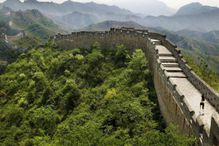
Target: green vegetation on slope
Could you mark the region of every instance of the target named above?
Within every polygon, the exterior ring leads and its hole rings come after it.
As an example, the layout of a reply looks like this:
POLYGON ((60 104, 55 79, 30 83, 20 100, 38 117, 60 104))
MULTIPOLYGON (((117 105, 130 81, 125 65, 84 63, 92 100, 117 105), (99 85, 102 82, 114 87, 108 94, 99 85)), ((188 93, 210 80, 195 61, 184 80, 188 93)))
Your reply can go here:
POLYGON ((34 37, 38 37, 42 39, 48 39, 48 37, 54 35, 61 30, 58 25, 54 24, 54 22, 50 19, 46 17, 40 12, 38 10, 34 10, 16 11, 12 11, 11 9, 5 8, 0 8, 0 32, 3 32, 8 35, 13 36, 14 36, 20 32, 23 31, 27 34, 32 36, 34 37))
POLYGON ((58 26, 54 24, 52 20, 49 19, 44 16, 37 10, 28 10, 24 11, 18 11, 13 13, 12 17, 12 21, 14 26, 19 28, 20 29, 24 30, 33 35, 42 38, 46 39, 47 38, 51 35, 53 35, 60 30, 58 26))
POLYGON ((15 59, 16 57, 19 53, 19 51, 17 50, 11 49, 11 46, 5 42, 0 40, 0 60, 8 60, 6 61, 10 62, 14 61, 14 57, 15 59))
POLYGON ((186 60, 190 66, 191 66, 195 73, 196 73, 213 88, 218 92, 219 92, 219 75, 209 67, 208 63, 207 63, 205 58, 198 57, 198 59, 196 60, 190 55, 186 54, 188 55, 185 55, 186 60))
POLYGON ((16 60, 16 59, 21 52, 20 50, 12 49, 12 47, 8 44, 5 42, 1 40, 0 41, 0 74, 4 71, 8 63, 10 63, 16 60))
POLYGON ((42 45, 43 44, 45 44, 47 39, 56 32, 60 30, 57 25, 56 25, 49 19, 42 15, 39 11, 35 10, 31 10, 21 11, 15 12, 7 8, 1 8, 0 11, 0 34, 3 33, 8 35, 8 42, 4 42, 2 39, 0 42, 0 73, 4 72, 5 69, 8 63, 11 63, 17 59, 18 55, 25 51, 35 48, 42 45), (24 35, 23 37, 21 32, 25 31, 25 37, 24 35))
MULTIPOLYGON (((50 21, 50 20, 46 18, 40 13, 34 10, 30 10, 25 12, 18 11, 20 12, 12 12, 11 11, 12 15, 5 18, 1 18, 4 19, 0 21, 0 34, 3 33, 7 34, 9 36, 14 36, 12 37, 8 37, 8 39, 9 43, 2 40, 0 40, 0 73, 4 72, 5 69, 8 63, 13 63, 11 62, 15 61, 19 54, 20 54, 24 51, 26 51, 39 46, 46 43, 46 38, 47 40, 50 35, 55 35, 55 31, 59 30, 57 26, 50 21), (16 22, 16 29, 8 25, 9 21, 13 21, 14 25, 16 22), (21 30, 25 30, 26 35, 22 37, 18 35, 20 31, 21 30)), ((0 12, 1 14, 1 10, 0 8, 0 12)))
POLYGON ((16 45, 17 47, 24 50, 28 50, 39 47, 40 46, 41 46, 47 42, 45 41, 44 41, 36 37, 29 36, 25 36, 25 37, 20 38, 13 41, 12 44, 16 45))
POLYGON ((6 72, 0 76, 0 143, 11 146, 16 145, 81 145, 129 145, 174 146, 184 146, 191 145, 194 141, 190 138, 179 134, 173 126, 164 129, 162 119, 159 112, 157 102, 146 59, 142 50, 137 50, 131 55, 123 46, 119 46, 115 50, 101 50, 97 47, 93 46, 90 50, 83 49, 61 50, 57 50, 49 48, 34 49, 25 54, 21 55, 16 62, 8 66, 6 72))

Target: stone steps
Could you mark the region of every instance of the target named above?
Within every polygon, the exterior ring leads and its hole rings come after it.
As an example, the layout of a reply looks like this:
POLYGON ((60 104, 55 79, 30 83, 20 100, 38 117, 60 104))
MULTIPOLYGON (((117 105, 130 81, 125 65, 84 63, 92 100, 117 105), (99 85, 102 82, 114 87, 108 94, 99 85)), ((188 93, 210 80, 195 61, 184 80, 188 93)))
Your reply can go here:
POLYGON ((173 55, 172 54, 160 53, 159 56, 160 56, 169 57, 167 56, 173 57, 173 55))
POLYGON ((159 59, 161 63, 177 63, 177 62, 176 58, 175 58, 171 56, 159 56, 159 59))
POLYGON ((186 75, 182 72, 166 72, 167 77, 174 78, 186 78, 186 75))
POLYGON ((161 64, 165 67, 179 67, 179 64, 177 63, 163 63, 161 64))
POLYGON ((164 67, 164 69, 168 72, 182 72, 182 69, 178 67, 164 67))

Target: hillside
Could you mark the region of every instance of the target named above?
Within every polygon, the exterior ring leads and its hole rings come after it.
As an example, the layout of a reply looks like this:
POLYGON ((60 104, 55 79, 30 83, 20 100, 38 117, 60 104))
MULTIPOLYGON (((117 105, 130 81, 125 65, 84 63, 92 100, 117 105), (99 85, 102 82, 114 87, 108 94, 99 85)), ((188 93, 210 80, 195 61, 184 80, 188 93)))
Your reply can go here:
MULTIPOLYGON (((105 5, 103 4, 98 4, 93 2, 85 3, 74 2, 69 0, 59 4, 51 2, 40 2, 36 0, 28 0, 21 2, 18 0, 7 0, 0 5, 3 7, 8 7, 16 11, 21 10, 28 10, 35 9, 39 11, 44 15, 48 17, 64 29, 69 31, 73 31, 84 28, 86 26, 98 23, 105 21, 131 21, 136 22, 144 26, 151 27, 162 27, 169 30, 173 31, 177 31, 186 29, 189 30, 206 32, 208 31, 219 30, 219 25, 218 27, 219 19, 219 8, 201 5, 200 3, 192 3, 181 7, 174 16, 170 9, 163 3, 158 1, 145 2, 139 3, 135 3, 130 7, 136 6, 138 9, 146 12, 143 15, 134 13, 125 9, 122 9, 116 6, 105 5), (163 12, 158 16, 157 11, 163 12), (152 14, 153 11, 154 17, 147 14, 152 14), (143 9, 145 6, 145 10, 143 9)), ((136 12, 139 10, 135 10, 136 12)))
POLYGON ((3 34, 3 33, 7 35, 7 40, 8 41, 0 40, 0 73, 2 73, 5 69, 9 62, 10 63, 14 62, 20 53, 36 47, 45 43, 49 37, 50 36, 56 34, 56 32, 60 31, 59 27, 56 25, 49 19, 42 15, 39 11, 35 10, 19 11, 15 12, 8 8, 3 8, 1 9, 0 10, 0 33, 3 34))
MULTIPOLYGON (((148 2, 136 3, 133 2, 133 6, 130 7, 136 6, 141 11, 145 11, 145 14, 137 14, 125 9, 122 9, 116 6, 105 5, 103 4, 98 4, 93 2, 85 3, 74 2, 69 0, 59 4, 51 2, 40 2, 36 0, 28 0, 21 2, 18 0, 7 0, 1 4, 1 7, 8 7, 16 11, 21 10, 30 10, 35 9, 39 11, 44 15, 50 18, 57 24, 64 29, 68 31, 73 31, 84 28, 86 26, 91 25, 105 21, 131 21, 139 23, 143 26, 152 27, 161 27, 173 31, 185 30, 199 31, 206 32, 215 30, 219 30, 219 8, 202 5, 199 3, 192 3, 184 6, 179 9, 174 15, 168 7, 163 3, 158 1, 148 2), (157 11, 163 12, 158 15, 157 11), (151 14, 154 13, 152 16, 147 14, 151 14), (145 10, 143 9, 145 6, 145 10)), ((139 10, 135 10, 136 12, 139 10)))
POLYGON ((56 34, 57 32, 62 31, 56 24, 54 24, 52 20, 46 17, 41 13, 37 10, 16 11, 12 11, 11 9, 3 7, 4 8, 0 9, 0 15, 1 19, 0 23, 1 31, 10 36, 14 36, 21 32, 25 31, 24 32, 35 37, 43 38, 43 39, 47 38, 52 35, 56 34))
POLYGON ((11 46, 5 42, 1 40, 0 41, 0 74, 6 69, 7 65, 15 61, 19 54, 20 56, 21 52, 20 50, 13 49, 12 46, 11 46))
POLYGON ((37 36, 41 38, 47 38, 51 35, 53 35, 60 30, 58 26, 57 25, 53 23, 53 21, 44 16, 37 10, 27 10, 25 11, 19 11, 12 13, 11 17, 11 21, 12 27, 19 29, 24 30, 35 36, 37 36))
POLYGON ((139 17, 135 15, 133 15, 135 14, 127 10, 114 6, 110 6, 91 2, 87 3, 82 3, 70 1, 66 1, 60 4, 55 3, 51 2, 39 2, 35 0, 27 0, 23 2, 21 2, 18 0, 7 0, 0 5, 7 7, 8 7, 16 11, 20 10, 35 9, 39 11, 45 15, 46 16, 52 19, 55 23, 59 24, 63 28, 70 30, 81 28, 88 25, 106 20, 125 20, 128 18, 133 20, 137 18, 139 17))
POLYGON ((16 62, 8 66, 6 73, 0 76, 0 138, 0 142, 4 145, 68 145, 121 145, 130 144, 147 145, 162 144, 169 146, 173 141, 175 146, 179 144, 190 145, 193 140, 178 133, 176 129, 171 126, 166 129, 164 129, 157 102, 147 62, 143 52, 140 50, 130 53, 122 46, 118 46, 117 49, 110 50, 110 49, 101 50, 95 46, 89 50, 80 49, 62 50, 56 50, 49 48, 44 48, 33 50, 28 53, 21 55, 16 62))
POLYGON ((7 21, 0 21, 0 33, 3 33, 9 35, 15 35, 19 33, 19 30, 14 29, 10 27, 7 21))
POLYGON ((158 0, 151 1, 147 1, 141 0, 138 3, 134 2, 131 4, 136 6, 134 7, 130 7, 130 6, 126 1, 122 1, 114 2, 113 6, 109 5, 106 5, 92 2, 82 3, 69 0, 63 2, 63 3, 59 4, 51 2, 40 2, 36 0, 25 0, 23 3, 18 0, 7 0, 7 1, 3 3, 3 5, 14 9, 15 10, 19 10, 19 9, 23 10, 30 9, 37 9, 44 13, 44 12, 51 15, 64 14, 70 13, 73 12, 72 10, 80 12, 95 13, 101 15, 110 16, 114 16, 115 18, 115 14, 120 15, 128 15, 136 13, 140 13, 140 14, 157 16, 162 15, 171 15, 176 11, 170 8, 164 3, 158 0))

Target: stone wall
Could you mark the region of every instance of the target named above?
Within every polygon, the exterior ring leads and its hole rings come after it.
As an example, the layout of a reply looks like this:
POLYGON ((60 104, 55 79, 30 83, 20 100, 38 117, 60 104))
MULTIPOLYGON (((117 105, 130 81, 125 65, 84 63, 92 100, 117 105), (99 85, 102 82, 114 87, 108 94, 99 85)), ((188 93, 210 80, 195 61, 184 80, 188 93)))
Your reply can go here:
POLYGON ((209 85, 193 72, 192 70, 183 58, 182 54, 181 54, 180 50, 178 50, 176 45, 172 44, 169 40, 167 40, 165 36, 157 33, 158 34, 154 33, 151 36, 154 38, 162 41, 162 45, 163 45, 167 48, 173 53, 174 57, 176 57, 178 62, 179 62, 180 67, 184 70, 183 71, 194 86, 201 92, 203 96, 207 98, 207 99, 215 108, 219 113, 219 94, 212 89, 209 85))
POLYGON ((99 32, 74 32, 68 35, 63 35, 59 34, 54 37, 55 41, 59 47, 64 49, 81 48, 90 48, 94 43, 98 42, 101 48, 114 48, 118 45, 122 44, 132 51, 137 48, 141 48, 144 52, 149 62, 149 66, 152 73, 156 91, 158 96, 159 104, 163 115, 167 123, 174 123, 178 125, 182 131, 188 134, 193 135, 200 136, 200 131, 203 135, 203 140, 202 144, 207 145, 212 144, 212 141, 219 145, 219 123, 218 119, 217 114, 213 115, 211 121, 211 129, 206 129, 201 119, 194 117, 194 112, 188 103, 188 102, 184 97, 184 95, 177 90, 177 85, 173 84, 168 77, 166 71, 161 68, 161 64, 158 58, 158 53, 155 47, 158 43, 164 46, 172 53, 172 55, 176 58, 179 65, 188 79, 207 99, 215 108, 219 113, 219 95, 201 79, 194 73, 183 58, 181 52, 177 48, 177 46, 173 44, 168 40, 167 40, 165 35, 149 32, 146 30, 137 30, 133 28, 126 28, 113 28, 109 31, 99 32))
MULTIPOLYGON (((217 135, 217 131, 213 133, 213 130, 207 129, 204 126, 204 124, 200 117, 196 118, 194 115, 194 113, 193 109, 189 104, 182 93, 178 90, 177 89, 177 85, 172 83, 169 78, 166 70, 162 69, 161 64, 161 63, 157 57, 158 55, 155 49, 155 44, 153 44, 149 39, 148 44, 148 48, 151 56, 156 56, 156 57, 153 61, 153 66, 154 66, 153 70, 154 80, 155 87, 158 98, 161 111, 163 116, 164 116, 167 123, 172 123, 177 124, 182 132, 191 135, 198 137, 199 137, 201 132, 203 136, 203 141, 198 141, 197 145, 200 145, 209 146, 213 143, 211 138, 217 135), (210 133, 212 133, 212 136, 209 136, 210 133)), ((212 117, 212 123, 213 121, 215 126, 214 130, 219 128, 218 125, 219 121, 215 121, 216 117, 212 117)), ((217 140, 219 140, 217 136, 216 138, 217 140)))
POLYGON ((176 45, 172 44, 169 40, 167 40, 165 35, 163 35, 156 33, 149 32, 146 30, 136 30, 133 28, 120 28, 122 29, 111 28, 111 30, 110 31, 100 32, 89 32, 85 31, 79 32, 73 32, 72 34, 68 35, 63 35, 59 34, 55 36, 57 43, 65 49, 79 47, 84 48, 88 48, 96 42, 100 43, 101 48, 114 48, 119 44, 124 44, 128 49, 139 48, 146 50, 146 38, 150 38, 160 40, 162 43, 162 45, 169 49, 176 58, 179 63, 180 67, 181 67, 188 78, 192 83, 207 99, 215 108, 219 113, 219 94, 216 92, 206 83, 195 74, 182 57, 180 50, 178 50, 176 45))

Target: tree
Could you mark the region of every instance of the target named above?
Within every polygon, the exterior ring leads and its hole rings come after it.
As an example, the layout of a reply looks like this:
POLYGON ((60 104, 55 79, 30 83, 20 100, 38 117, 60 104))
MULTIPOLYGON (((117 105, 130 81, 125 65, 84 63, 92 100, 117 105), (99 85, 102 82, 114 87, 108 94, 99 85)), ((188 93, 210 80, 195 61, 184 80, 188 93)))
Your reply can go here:
POLYGON ((59 121, 59 117, 57 113, 50 107, 39 107, 41 108, 33 109, 28 113, 28 115, 29 123, 32 128, 36 130, 37 133, 38 131, 40 135, 43 134, 53 135, 55 131, 57 124, 59 121), (41 130, 43 130, 42 132, 41 134, 41 130))

